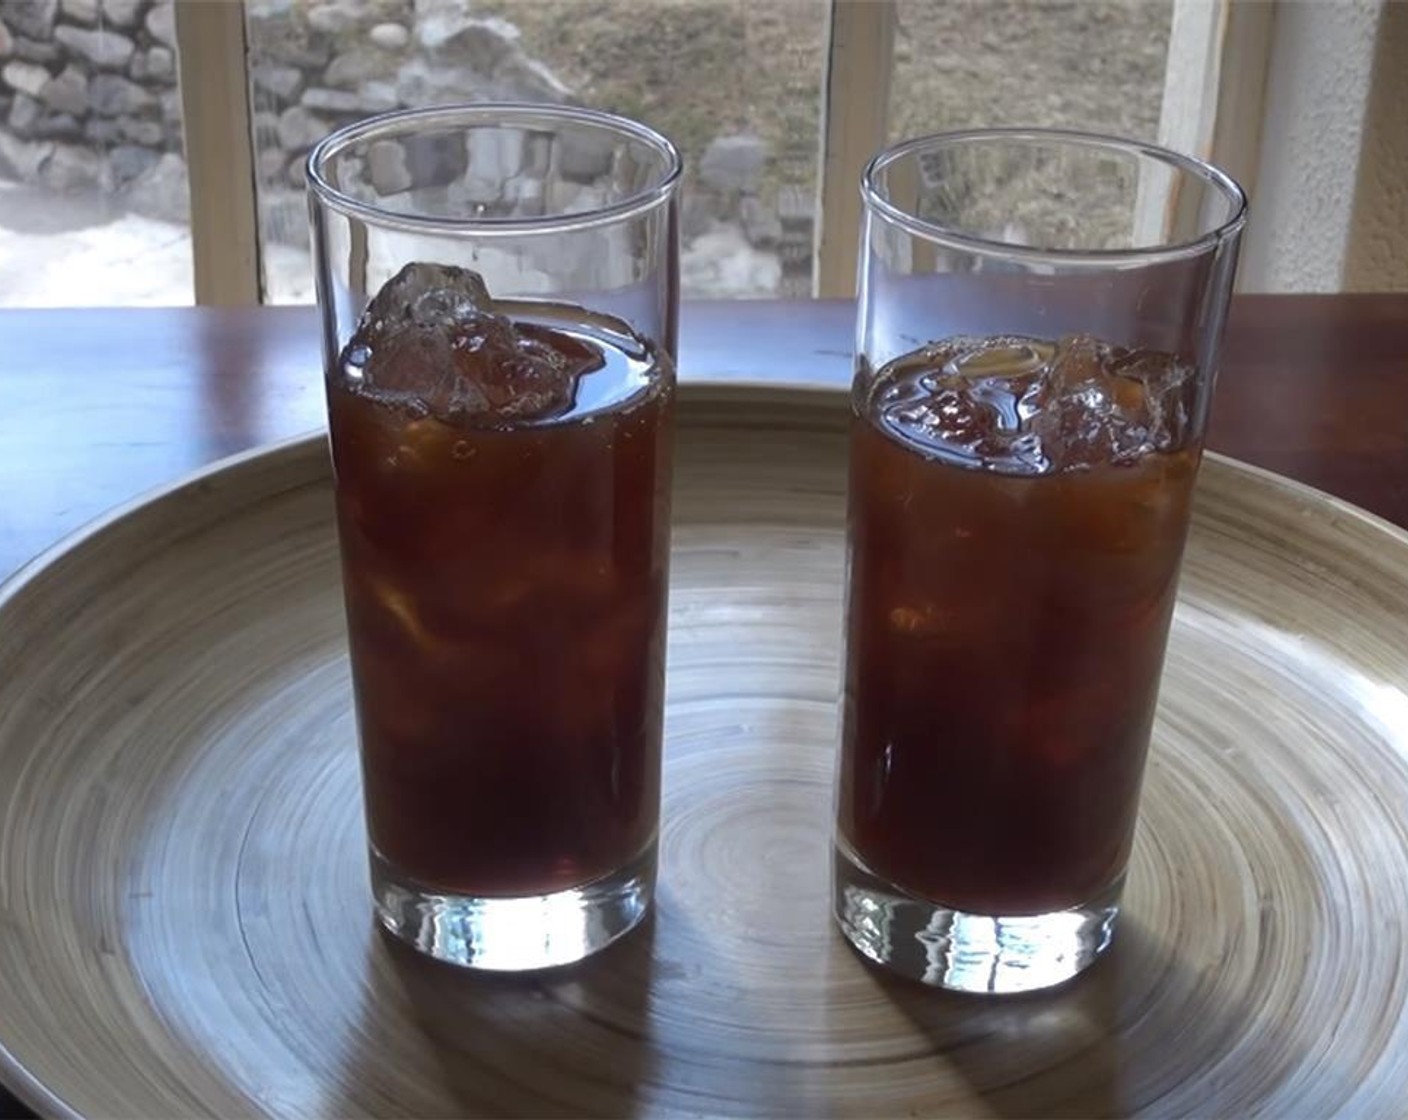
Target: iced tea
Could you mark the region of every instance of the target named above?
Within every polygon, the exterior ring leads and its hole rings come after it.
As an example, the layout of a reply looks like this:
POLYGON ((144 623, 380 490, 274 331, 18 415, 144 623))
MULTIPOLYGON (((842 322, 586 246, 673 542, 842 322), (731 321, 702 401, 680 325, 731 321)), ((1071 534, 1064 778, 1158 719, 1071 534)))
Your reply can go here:
POLYGON ((615 321, 563 304, 492 302, 472 272, 413 264, 382 289, 329 375, 330 422, 344 581, 370 840, 376 856, 430 890, 483 897, 546 894, 591 881, 625 865, 654 842, 658 819, 667 583, 672 384, 667 358, 615 321))
POLYGON ((857 378, 851 447, 850 592, 838 823, 841 842, 877 877, 946 907, 974 914, 1035 915, 1082 904, 1116 883, 1128 859, 1199 454, 1192 421, 1197 377, 1169 354, 1125 350, 1079 335, 1056 342, 1026 338, 954 339, 928 346, 857 378))

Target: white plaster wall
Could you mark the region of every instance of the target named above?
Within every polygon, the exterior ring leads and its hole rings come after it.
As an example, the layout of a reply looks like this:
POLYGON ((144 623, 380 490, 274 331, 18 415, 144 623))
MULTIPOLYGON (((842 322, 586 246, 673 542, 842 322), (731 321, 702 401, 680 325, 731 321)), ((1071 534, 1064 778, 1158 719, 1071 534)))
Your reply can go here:
POLYGON ((1256 183, 1252 200, 1252 214, 1244 241, 1239 288, 1248 291, 1295 292, 1334 292, 1342 287, 1351 232, 1362 143, 1373 68, 1375 39, 1384 0, 1277 0, 1256 183))
POLYGON ((1372 87, 1365 125, 1354 214, 1344 281, 1346 291, 1408 291, 1408 1, 1394 0, 1385 4, 1380 22, 1372 87))

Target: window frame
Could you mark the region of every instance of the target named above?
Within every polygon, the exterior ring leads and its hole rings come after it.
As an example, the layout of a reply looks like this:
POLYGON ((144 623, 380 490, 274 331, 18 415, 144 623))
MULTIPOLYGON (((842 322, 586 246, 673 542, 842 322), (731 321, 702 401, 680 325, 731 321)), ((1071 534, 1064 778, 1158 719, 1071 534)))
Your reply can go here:
MULTIPOLYGON (((175 0, 176 30, 189 176, 196 304, 203 305, 258 305, 264 300, 258 227, 258 201, 248 73, 244 0, 175 0)), ((1256 172, 1275 7, 1284 0, 1175 0, 1159 133, 1160 142, 1218 163, 1251 190, 1256 172)), ((813 297, 853 298, 861 214, 858 180, 868 159, 884 144, 893 62, 895 0, 829 0, 814 247, 813 297)))
POLYGON ((183 140, 188 168, 195 304, 219 306, 257 305, 263 302, 256 178, 247 63, 244 0, 220 0, 214 3, 177 0, 173 3, 183 120, 183 140))

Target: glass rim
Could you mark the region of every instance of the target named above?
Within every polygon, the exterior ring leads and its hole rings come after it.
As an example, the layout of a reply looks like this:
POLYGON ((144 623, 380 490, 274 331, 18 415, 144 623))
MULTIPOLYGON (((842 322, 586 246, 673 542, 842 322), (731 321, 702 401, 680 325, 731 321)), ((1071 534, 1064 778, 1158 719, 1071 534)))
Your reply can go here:
POLYGON ((861 177, 860 190, 865 208, 914 235, 950 248, 991 255, 999 255, 1066 266, 1087 263, 1107 266, 1125 263, 1152 264, 1195 257, 1211 250, 1242 230, 1247 218, 1248 200, 1244 190, 1231 176, 1207 161, 1152 143, 1099 133, 1070 129, 1027 127, 997 127, 941 132, 906 140, 884 148, 868 162, 861 177), (1113 249, 1070 249, 1027 246, 971 234, 915 215, 885 198, 878 184, 879 174, 906 157, 928 150, 990 140, 1060 143, 1088 148, 1114 150, 1167 165, 1216 188, 1229 203, 1230 217, 1199 236, 1172 242, 1113 249))
POLYGON ((627 117, 585 107, 502 101, 486 101, 449 104, 384 112, 347 124, 328 134, 311 149, 305 163, 308 184, 317 199, 335 211, 382 228, 439 235, 488 237, 571 232, 614 223, 648 212, 672 198, 682 177, 683 160, 675 144, 656 129, 627 117), (614 202, 575 213, 498 217, 447 217, 398 211, 353 197, 330 182, 323 169, 354 144, 376 138, 392 139, 435 126, 471 128, 476 125, 507 127, 530 120, 567 122, 593 126, 642 143, 662 157, 662 170, 651 183, 614 202))

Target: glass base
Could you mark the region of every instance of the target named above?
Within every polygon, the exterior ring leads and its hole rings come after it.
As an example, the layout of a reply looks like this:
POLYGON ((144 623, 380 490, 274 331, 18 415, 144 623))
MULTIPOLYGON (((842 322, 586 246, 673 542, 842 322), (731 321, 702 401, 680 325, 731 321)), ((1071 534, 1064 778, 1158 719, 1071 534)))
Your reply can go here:
POLYGON ((491 971, 529 971, 571 964, 601 950, 636 926, 645 916, 653 895, 656 873, 656 845, 654 841, 641 855, 617 872, 589 883, 549 894, 520 897, 478 897, 434 892, 402 875, 374 849, 370 852, 373 892, 377 917, 388 931, 426 955, 456 965, 491 971))
POLYGON ((1090 966, 1111 944, 1124 877, 1083 905, 1050 913, 1007 917, 964 913, 910 894, 879 879, 840 843, 836 844, 833 883, 835 917, 848 942, 865 957, 922 983, 954 991, 990 994, 1030 992, 1063 984, 1090 966))

